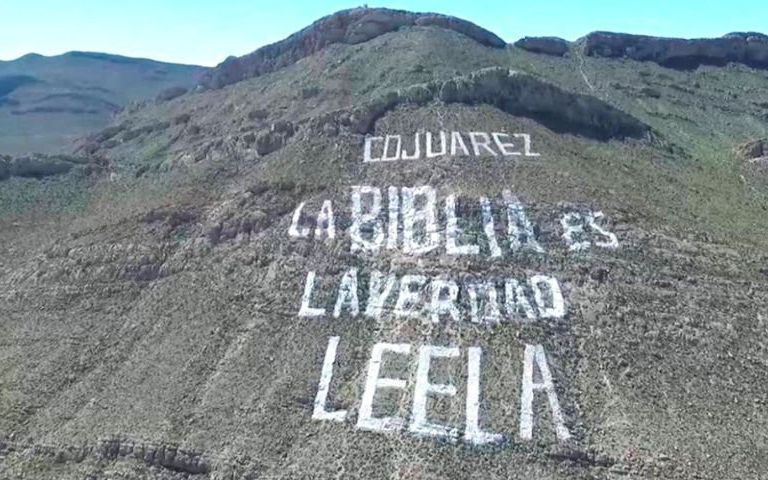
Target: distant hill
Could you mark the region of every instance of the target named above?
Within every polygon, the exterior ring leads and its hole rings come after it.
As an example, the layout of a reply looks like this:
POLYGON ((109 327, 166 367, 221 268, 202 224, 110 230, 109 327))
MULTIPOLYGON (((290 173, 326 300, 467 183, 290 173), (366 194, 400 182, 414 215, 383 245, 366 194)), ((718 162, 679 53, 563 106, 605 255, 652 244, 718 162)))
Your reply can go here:
POLYGON ((0 153, 15 154, 33 151, 51 153, 70 149, 72 140, 86 132, 106 126, 114 114, 130 102, 152 98, 165 90, 175 87, 187 88, 193 86, 204 71, 204 67, 157 62, 152 60, 89 52, 70 52, 62 55, 48 57, 36 54, 29 54, 12 61, 0 61, 0 153))

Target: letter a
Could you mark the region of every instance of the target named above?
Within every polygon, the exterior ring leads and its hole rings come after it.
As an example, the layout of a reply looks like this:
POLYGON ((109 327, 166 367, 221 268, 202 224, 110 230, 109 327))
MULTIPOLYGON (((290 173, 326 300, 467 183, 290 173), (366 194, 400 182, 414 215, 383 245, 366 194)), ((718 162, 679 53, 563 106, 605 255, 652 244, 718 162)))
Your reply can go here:
POLYGON ((572 436, 565 425, 550 371, 547 362, 544 350, 541 345, 526 345, 524 356, 524 367, 522 385, 520 421, 520 437, 524 440, 531 440, 533 428, 533 400, 535 391, 545 391, 548 399, 557 438, 561 442, 566 441, 572 436), (534 383, 533 378, 533 365, 535 361, 541 374, 542 381, 534 383))

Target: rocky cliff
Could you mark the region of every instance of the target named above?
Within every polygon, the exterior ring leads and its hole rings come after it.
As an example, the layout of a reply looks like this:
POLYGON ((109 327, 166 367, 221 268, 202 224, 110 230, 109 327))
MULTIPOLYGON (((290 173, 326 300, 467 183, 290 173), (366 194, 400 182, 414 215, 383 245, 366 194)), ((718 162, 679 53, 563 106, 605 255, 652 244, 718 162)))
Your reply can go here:
POLYGON ((252 53, 241 57, 230 57, 205 76, 202 81, 203 85, 212 88, 217 88, 249 78, 265 74, 291 64, 335 43, 350 44, 362 43, 384 34, 409 26, 433 26, 458 32, 484 45, 497 48, 504 48, 506 43, 496 35, 467 21, 445 15, 416 13, 398 10, 358 8, 338 12, 321 19, 304 29, 279 42, 263 47, 252 53))
POLYGON ((640 61, 651 61, 667 67, 682 69, 691 69, 703 65, 723 66, 730 62, 739 63, 758 68, 768 68, 768 36, 758 33, 732 33, 720 38, 690 39, 668 38, 605 32, 594 32, 580 39, 584 53, 591 56, 628 58, 640 61))

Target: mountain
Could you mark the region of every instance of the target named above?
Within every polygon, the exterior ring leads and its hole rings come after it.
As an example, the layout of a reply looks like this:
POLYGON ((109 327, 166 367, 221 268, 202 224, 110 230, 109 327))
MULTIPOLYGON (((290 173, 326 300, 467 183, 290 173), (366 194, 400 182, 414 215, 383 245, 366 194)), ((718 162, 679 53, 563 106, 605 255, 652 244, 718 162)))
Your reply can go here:
POLYGON ((0 153, 15 154, 32 152, 57 153, 72 149, 72 143, 79 135, 107 126, 114 115, 130 103, 150 99, 170 88, 189 88, 195 85, 206 68, 194 66, 165 63, 151 60, 88 52, 71 52, 61 55, 48 57, 31 53, 12 61, 0 61, 0 153))
POLYGON ((751 32, 737 41, 660 39, 599 32, 570 43, 556 38, 525 39, 516 46, 469 22, 440 15, 365 8, 331 14, 284 40, 206 71, 192 92, 118 112, 110 126, 86 135, 68 154, 0 158, 0 478, 62 479, 396 478, 421 479, 759 479, 768 476, 765 307, 768 303, 768 72, 759 62, 763 40, 751 32))

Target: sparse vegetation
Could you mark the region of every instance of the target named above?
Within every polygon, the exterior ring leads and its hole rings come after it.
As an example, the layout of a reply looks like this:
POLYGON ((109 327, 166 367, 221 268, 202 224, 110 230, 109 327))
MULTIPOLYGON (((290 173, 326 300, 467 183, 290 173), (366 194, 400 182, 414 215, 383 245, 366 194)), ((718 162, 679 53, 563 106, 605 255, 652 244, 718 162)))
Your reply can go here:
MULTIPOLYGON (((513 47, 490 47, 435 20, 405 25, 357 42, 331 42, 313 52, 289 52, 290 62, 276 63, 242 81, 226 79, 227 87, 177 96, 171 101, 141 103, 120 113, 108 129, 99 124, 79 152, 92 162, 53 176, 10 176, 10 157, 0 157, 0 471, 21 478, 284 478, 560 478, 735 479, 764 477, 768 467, 764 453, 765 307, 768 303, 768 168, 760 159, 766 155, 768 88, 765 71, 742 65, 681 70, 619 57, 581 56, 578 43, 562 55, 544 55, 513 47), (477 447, 361 431, 352 424, 312 420, 314 394, 328 337, 342 335, 328 405, 356 415, 370 349, 378 341, 483 347, 481 428, 508 435, 500 446, 477 447), (354 266, 360 271, 359 296, 370 287, 370 272, 505 280, 545 272, 561 281, 568 312, 562 321, 515 321, 496 326, 386 315, 380 318, 345 313, 309 319, 296 315, 308 271, 317 272, 318 302, 331 294, 323 287, 354 266), (382 190, 382 218, 389 215, 387 186, 434 186, 441 198, 456 192, 463 242, 489 248, 479 209, 481 196, 491 200, 499 241, 508 234, 502 192, 508 190, 520 199, 546 252, 483 258, 430 254, 415 256, 384 247, 378 255, 356 255, 344 230, 351 224, 349 191, 352 185, 373 185, 382 190), (398 162, 362 163, 365 136, 399 136, 413 152, 415 134, 443 132, 527 132, 538 157, 449 154, 398 162), (518 438, 523 344, 545 345, 572 439, 560 444, 549 429, 545 395, 538 391, 534 442, 518 438), (603 212, 601 224, 617 236, 621 248, 574 252, 563 242, 563 212, 603 212), (333 204, 338 232, 333 241, 292 238, 287 233, 296 207, 303 202, 311 220, 327 199, 333 204)), ((429 405, 431 420, 460 428, 465 422, 466 358, 437 360, 431 381, 457 385, 458 393, 429 405)), ((382 410, 405 416, 414 400, 409 392, 392 389, 381 401, 382 410)), ((413 364, 385 359, 385 370, 412 383, 413 364)))

